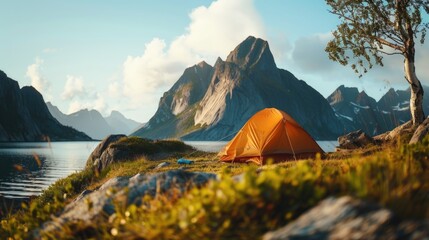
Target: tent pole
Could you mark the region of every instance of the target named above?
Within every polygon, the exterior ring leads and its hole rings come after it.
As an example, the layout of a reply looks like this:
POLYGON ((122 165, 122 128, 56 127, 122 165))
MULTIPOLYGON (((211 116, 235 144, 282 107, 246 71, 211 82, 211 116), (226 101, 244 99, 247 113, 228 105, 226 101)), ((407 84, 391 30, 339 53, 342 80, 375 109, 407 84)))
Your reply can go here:
POLYGON ((287 120, 285 120, 285 124, 284 124, 287 137, 292 151, 293 152, 294 160, 297 161, 294 149, 291 142, 288 132, 286 124, 287 122, 287 120))

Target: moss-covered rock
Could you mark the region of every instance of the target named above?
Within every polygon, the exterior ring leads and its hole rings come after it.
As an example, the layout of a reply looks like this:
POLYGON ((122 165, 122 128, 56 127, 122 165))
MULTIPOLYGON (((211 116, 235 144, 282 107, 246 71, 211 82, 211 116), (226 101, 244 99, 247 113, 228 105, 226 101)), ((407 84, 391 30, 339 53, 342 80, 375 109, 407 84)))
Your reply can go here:
POLYGON ((127 137, 124 135, 110 135, 99 144, 90 156, 87 162, 87 167, 91 167, 98 172, 100 172, 113 163, 118 162, 134 160, 138 158, 145 157, 149 159, 157 159, 166 158, 179 153, 185 153, 194 151, 194 148, 180 141, 174 140, 153 140, 136 137, 127 137))

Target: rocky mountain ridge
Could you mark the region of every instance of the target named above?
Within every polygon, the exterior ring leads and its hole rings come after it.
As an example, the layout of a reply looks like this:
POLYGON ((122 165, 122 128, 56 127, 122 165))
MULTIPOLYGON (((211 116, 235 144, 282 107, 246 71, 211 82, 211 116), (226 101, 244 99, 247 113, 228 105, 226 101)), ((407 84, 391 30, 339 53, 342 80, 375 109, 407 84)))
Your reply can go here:
MULTIPOLYGON (((327 99, 331 106, 334 110, 335 114, 342 124, 345 132, 349 132, 361 129, 366 133, 373 136, 389 131, 411 119, 409 108, 410 90, 395 90, 391 88, 385 93, 379 101, 369 96, 363 91, 359 92, 357 88, 353 87, 346 87, 342 85, 336 89, 327 99)), ((426 114, 429 113, 429 96, 425 95, 423 100, 424 110, 426 114)), ((429 92, 429 87, 425 86, 424 87, 425 92, 429 92)))
POLYGON ((111 115, 105 118, 97 110, 93 110, 83 109, 71 114, 65 114, 60 111, 57 107, 48 102, 47 106, 50 112, 58 121, 64 125, 72 127, 80 131, 84 132, 94 139, 102 139, 111 134, 129 134, 140 126, 142 124, 133 120, 125 118, 120 112, 116 111, 112 111, 111 115))
POLYGON ((48 110, 41 94, 34 87, 24 87, 20 89, 18 82, 10 78, 2 71, 0 72, 0 141, 10 142, 19 141, 75 141, 92 140, 87 135, 72 128, 64 126, 53 117, 48 110))
POLYGON ((253 37, 248 37, 231 52, 225 61, 218 57, 214 66, 203 63, 204 68, 199 64, 187 69, 173 87, 163 95, 157 111, 146 126, 136 131, 133 135, 150 138, 181 138, 187 140, 211 140, 230 139, 254 113, 268 107, 275 107, 288 113, 298 122, 316 139, 332 139, 343 133, 340 121, 336 118, 332 109, 323 96, 303 81, 298 79, 290 72, 277 68, 267 41, 253 37), (189 96, 194 96, 193 101, 178 105, 187 107, 178 108, 172 99, 179 99, 186 87, 190 85, 189 96))

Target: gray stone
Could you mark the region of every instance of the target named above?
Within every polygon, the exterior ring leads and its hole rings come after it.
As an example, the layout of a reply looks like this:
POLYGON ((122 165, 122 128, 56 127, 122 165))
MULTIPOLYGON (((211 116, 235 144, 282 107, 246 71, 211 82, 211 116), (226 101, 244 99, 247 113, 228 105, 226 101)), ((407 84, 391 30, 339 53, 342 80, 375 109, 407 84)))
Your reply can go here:
POLYGON ((84 197, 90 193, 94 192, 91 190, 85 190, 74 200, 75 202, 80 200, 84 197))
POLYGON ((130 180, 132 180, 128 177, 124 177, 122 176, 120 177, 115 177, 110 179, 103 184, 103 185, 97 190, 102 191, 106 189, 113 188, 119 188, 127 186, 130 180))
POLYGON ((121 206, 127 206, 134 203, 138 206, 142 204, 141 200, 146 194, 154 197, 158 194, 173 194, 176 196, 182 194, 191 188, 201 186, 210 180, 217 179, 215 174, 199 172, 190 172, 179 170, 175 170, 149 175, 138 174, 130 178, 126 177, 118 177, 111 179, 105 183, 97 190, 79 198, 65 207, 64 211, 52 221, 48 222, 43 225, 42 231, 48 232, 54 230, 59 230, 63 224, 76 221, 80 221, 89 224, 96 218, 101 218, 111 216, 115 211, 115 204, 122 203, 121 206))
POLYGON ((100 158, 105 150, 113 143, 117 141, 121 138, 127 136, 120 134, 122 135, 110 135, 107 137, 101 142, 98 145, 93 151, 90 155, 87 161, 86 166, 89 167, 98 167, 98 166, 100 163, 100 158))
POLYGON ((413 135, 409 143, 412 144, 418 143, 418 142, 422 141, 424 137, 428 135, 429 131, 429 117, 427 118, 426 118, 424 122, 419 125, 413 135))
POLYGON ((126 149, 120 149, 116 148, 108 147, 101 155, 98 162, 93 166, 99 171, 101 171, 106 168, 113 163, 118 162, 126 161, 130 161, 135 159, 139 156, 135 154, 126 149))
POLYGON ((414 129, 411 121, 409 121, 397 127, 392 130, 382 134, 378 135, 374 137, 374 140, 382 142, 389 142, 396 139, 401 136, 405 134, 411 133, 414 129))
POLYGON ((170 165, 171 164, 167 162, 163 162, 159 164, 155 167, 155 169, 159 169, 170 165))
POLYGON ((354 149, 363 147, 369 144, 374 144, 375 142, 373 139, 364 132, 362 130, 358 130, 339 137, 338 140, 339 144, 339 148, 346 149, 354 149))
POLYGON ((372 204, 346 196, 338 198, 331 197, 324 200, 315 207, 306 212, 293 222, 277 230, 268 233, 263 236, 263 240, 309 239, 406 239, 429 239, 429 226, 428 222, 399 221, 391 211, 372 204))

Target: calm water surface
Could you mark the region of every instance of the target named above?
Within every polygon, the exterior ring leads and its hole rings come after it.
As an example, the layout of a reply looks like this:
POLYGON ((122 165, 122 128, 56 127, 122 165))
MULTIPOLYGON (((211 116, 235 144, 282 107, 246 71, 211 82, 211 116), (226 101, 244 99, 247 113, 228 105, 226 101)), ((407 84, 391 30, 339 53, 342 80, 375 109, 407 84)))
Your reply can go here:
MULTIPOLYGON (((7 198, 27 198, 31 196, 38 195, 58 179, 63 178, 84 168, 88 157, 95 147, 97 146, 98 142, 55 142, 51 143, 0 143, 0 196, 7 198)), ((217 152, 228 142, 188 141, 186 143, 193 146, 199 150, 211 152, 217 152)), ((324 151, 329 152, 334 151, 337 141, 318 141, 318 143, 324 151)))
POLYGON ((38 195, 55 181, 83 169, 86 163, 87 158, 99 142, 54 142, 52 143, 0 143, 0 196, 7 198, 28 198, 29 196, 38 195))

